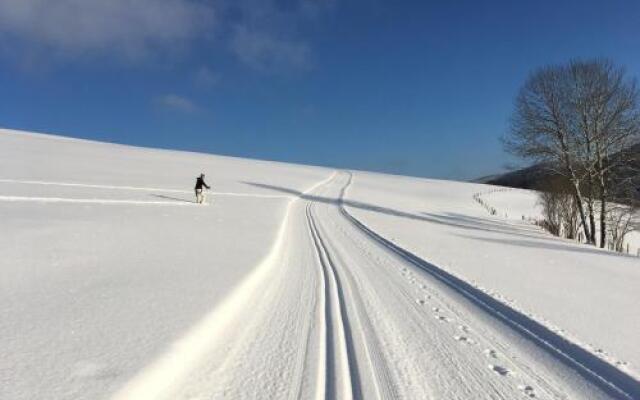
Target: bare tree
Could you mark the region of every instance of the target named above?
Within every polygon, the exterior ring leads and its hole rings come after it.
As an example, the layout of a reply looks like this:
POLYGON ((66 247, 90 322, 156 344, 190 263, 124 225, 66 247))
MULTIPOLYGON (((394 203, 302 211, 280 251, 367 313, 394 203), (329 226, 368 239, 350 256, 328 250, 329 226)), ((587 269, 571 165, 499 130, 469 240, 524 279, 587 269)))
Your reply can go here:
POLYGON ((554 235, 576 240, 580 228, 577 205, 569 182, 563 177, 556 177, 545 182, 539 189, 538 204, 541 204, 544 219, 540 225, 554 235))
POLYGON ((560 207, 560 214, 562 217, 562 231, 565 238, 574 239, 578 238, 579 229, 580 229, 578 208, 575 197, 568 191, 564 191, 561 193, 562 197, 562 201, 559 203, 560 207))
POLYGON ((521 89, 516 99, 510 129, 504 140, 506 149, 517 156, 537 162, 544 162, 552 168, 554 173, 567 179, 571 186, 581 225, 588 242, 595 245, 598 231, 596 220, 599 219, 600 244, 603 248, 606 242, 607 204, 615 191, 613 172, 628 164, 623 152, 640 138, 640 113, 638 109, 638 91, 635 80, 626 78, 624 71, 606 60, 597 59, 590 61, 574 61, 566 65, 545 67, 534 71, 521 89))
MULTIPOLYGON (((638 180, 640 180, 639 174, 634 173, 629 175, 620 174, 624 178, 616 180, 611 193, 610 200, 607 204, 606 223, 607 232, 610 238, 611 248, 616 251, 620 252, 624 251, 625 238, 627 234, 637 229, 640 222, 640 199, 638 199, 638 180)), ((631 169, 636 165, 630 162, 631 169)))
POLYGON ((615 205, 610 206, 607 215, 607 227, 611 239, 610 243, 613 251, 624 252, 624 245, 626 236, 631 232, 635 230, 638 223, 638 211, 637 207, 626 205, 615 204, 615 205))
POLYGON ((588 204, 590 217, 591 231, 595 243, 595 213, 593 208, 595 198, 599 203, 600 234, 600 247, 605 247, 607 240, 607 205, 617 188, 613 173, 631 164, 624 153, 639 140, 640 130, 640 112, 638 108, 638 90, 635 80, 626 78, 624 69, 615 67, 609 60, 597 59, 590 61, 572 61, 569 66, 572 81, 575 86, 573 104, 575 111, 579 116, 577 130, 579 151, 582 160, 590 195, 588 204))
POLYGON ((542 207, 543 220, 538 224, 555 236, 560 236, 562 228, 562 217, 561 217, 559 204, 561 200, 561 195, 557 192, 544 190, 546 191, 539 192, 538 204, 542 207))
POLYGON ((589 242, 593 237, 584 207, 585 203, 582 190, 584 178, 575 130, 578 118, 573 105, 573 86, 568 68, 564 66, 552 66, 539 69, 530 76, 520 90, 515 102, 515 110, 512 117, 510 131, 504 139, 506 149, 517 156, 537 162, 544 162, 558 175, 566 177, 572 186, 582 225, 589 242))

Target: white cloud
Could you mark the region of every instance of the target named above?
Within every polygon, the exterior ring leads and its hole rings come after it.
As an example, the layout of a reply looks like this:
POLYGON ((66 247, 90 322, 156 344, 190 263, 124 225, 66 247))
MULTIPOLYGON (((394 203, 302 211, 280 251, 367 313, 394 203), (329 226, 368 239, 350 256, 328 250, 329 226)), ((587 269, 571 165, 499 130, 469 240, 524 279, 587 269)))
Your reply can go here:
POLYGON ((195 112, 199 110, 198 106, 188 98, 174 94, 164 94, 166 95, 159 96, 154 99, 154 103, 165 108, 166 108, 182 112, 191 113, 195 112))
MULTIPOLYGON (((209 51, 218 57, 224 54, 224 49, 230 48, 238 61, 256 70, 264 72, 276 72, 310 68, 312 49, 301 33, 309 23, 313 23, 333 7, 336 0, 294 0, 290 2, 275 0, 0 0, 0 50, 5 58, 37 69, 57 60, 74 60, 80 57, 133 61, 156 59, 155 55, 181 55, 193 45, 207 44, 209 51), (214 34, 216 40, 209 40, 214 34)), ((202 87, 215 85, 220 79, 216 72, 204 67, 194 73, 194 83, 202 87)), ((165 57, 161 60, 170 60, 176 57, 165 57)))
POLYGON ((300 32, 307 29, 309 24, 313 24, 323 15, 334 7, 335 0, 296 0, 284 2, 276 0, 229 0, 220 8, 228 15, 235 16, 226 22, 231 25, 230 47, 239 60, 251 68, 265 72, 276 72, 289 71, 293 69, 308 69, 312 63, 312 53, 310 45, 300 32))
POLYGON ((302 42, 297 42, 290 39, 278 38, 272 33, 264 31, 251 30, 245 26, 239 26, 234 30, 231 42, 231 48, 240 60, 249 66, 255 69, 268 72, 291 68, 302 69, 310 67, 310 50, 307 44, 302 42))
POLYGON ((160 48, 170 48, 195 37, 212 26, 214 14, 212 7, 200 1, 186 0, 0 0, 0 40, 5 47, 38 49, 50 55, 69 55, 102 53, 115 54, 133 59, 146 56, 151 52, 160 48))

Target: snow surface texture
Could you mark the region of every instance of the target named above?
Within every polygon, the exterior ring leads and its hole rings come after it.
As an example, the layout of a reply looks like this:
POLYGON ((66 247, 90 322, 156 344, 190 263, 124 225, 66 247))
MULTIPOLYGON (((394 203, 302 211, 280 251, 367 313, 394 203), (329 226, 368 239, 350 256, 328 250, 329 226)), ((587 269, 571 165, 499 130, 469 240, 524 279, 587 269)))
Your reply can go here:
MULTIPOLYGON (((0 130, 0 354, 0 399, 391 399, 640 398, 638 378, 640 317, 637 313, 640 259, 600 251, 553 238, 523 221, 489 216, 472 195, 492 188, 488 186, 325 169, 190 153, 145 149, 0 130), (202 171, 212 186, 207 205, 194 205, 193 180, 202 171)), ((505 204, 534 213, 530 194, 505 204)))

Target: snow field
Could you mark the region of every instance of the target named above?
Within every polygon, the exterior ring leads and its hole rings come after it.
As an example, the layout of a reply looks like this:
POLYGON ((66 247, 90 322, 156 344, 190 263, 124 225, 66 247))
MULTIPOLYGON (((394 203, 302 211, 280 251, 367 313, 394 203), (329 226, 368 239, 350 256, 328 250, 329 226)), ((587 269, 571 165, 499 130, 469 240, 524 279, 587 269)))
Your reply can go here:
POLYGON ((233 290, 269 252, 291 196, 271 196, 266 191, 243 181, 284 182, 302 190, 331 174, 329 170, 304 167, 298 168, 276 163, 245 161, 231 158, 134 148, 2 131, 0 135, 0 171, 5 182, 0 182, 0 196, 27 198, 0 202, 0 272, 0 383, 0 398, 13 400, 38 398, 85 399, 107 398, 165 352, 233 290), (250 195, 210 196, 211 208, 192 205, 195 176, 204 171, 214 191, 250 195))
POLYGON ((629 345, 640 330, 640 316, 633 305, 640 299, 636 289, 640 279, 640 262, 638 258, 593 248, 553 237, 537 227, 521 219, 521 215, 536 216, 535 199, 529 191, 497 191, 489 196, 488 202, 499 210, 506 210, 508 217, 491 215, 473 199, 474 193, 492 190, 490 186, 474 184, 406 178, 398 179, 381 175, 360 173, 350 193, 348 208, 376 231, 426 260, 442 268, 514 308, 519 310, 637 378, 640 364, 640 349, 629 345), (393 198, 384 194, 393 190, 393 198), (367 205, 360 205, 366 199, 367 205))
POLYGON ((191 153, 137 148, 1 130, 0 139, 0 234, 4 239, 0 244, 0 355, 0 398, 105 399, 408 399, 443 398, 640 399, 637 368, 640 358, 635 345, 640 319, 634 311, 640 274, 637 259, 598 251, 553 238, 522 220, 518 213, 535 213, 529 196, 514 192, 495 200, 509 215, 491 217, 472 197, 487 186, 300 166, 191 153), (202 171, 213 188, 206 206, 193 205, 192 180, 202 171))

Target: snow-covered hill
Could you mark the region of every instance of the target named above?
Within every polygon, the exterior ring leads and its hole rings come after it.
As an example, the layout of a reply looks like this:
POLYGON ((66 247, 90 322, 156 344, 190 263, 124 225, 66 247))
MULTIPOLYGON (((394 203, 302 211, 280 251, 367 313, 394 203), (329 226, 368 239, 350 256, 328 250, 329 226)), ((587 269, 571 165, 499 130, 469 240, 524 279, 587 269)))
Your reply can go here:
POLYGON ((192 153, 145 149, 0 129, 0 399, 240 399, 451 398, 640 398, 640 346, 636 346, 640 323, 640 259, 606 252, 553 238, 522 220, 519 214, 536 213, 533 193, 517 191, 491 199, 512 215, 491 217, 472 197, 490 186, 346 171, 192 153), (192 188, 196 174, 203 172, 212 188, 206 205, 195 205, 192 188))

